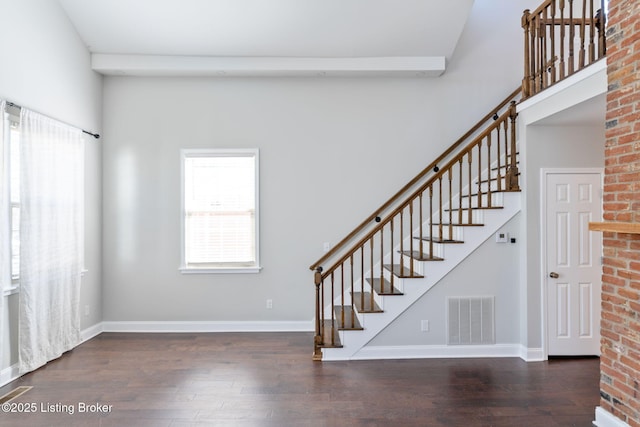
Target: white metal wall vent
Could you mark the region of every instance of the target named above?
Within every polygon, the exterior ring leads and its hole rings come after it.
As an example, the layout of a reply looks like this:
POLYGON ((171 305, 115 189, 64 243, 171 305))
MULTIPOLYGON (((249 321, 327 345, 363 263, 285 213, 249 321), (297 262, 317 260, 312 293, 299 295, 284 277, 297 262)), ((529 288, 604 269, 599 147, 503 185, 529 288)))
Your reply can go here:
POLYGON ((488 296, 484 297, 447 297, 448 317, 448 332, 447 330, 448 345, 478 345, 495 344, 494 298, 494 296, 488 296))

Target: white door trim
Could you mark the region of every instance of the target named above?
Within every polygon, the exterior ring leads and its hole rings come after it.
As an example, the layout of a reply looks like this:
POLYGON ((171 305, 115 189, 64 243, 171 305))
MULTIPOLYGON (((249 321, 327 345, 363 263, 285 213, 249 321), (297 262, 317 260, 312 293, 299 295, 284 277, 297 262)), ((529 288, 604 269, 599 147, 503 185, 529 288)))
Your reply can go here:
MULTIPOLYGON (((546 183, 548 174, 599 174, 601 179, 600 197, 602 201, 602 194, 604 174, 604 168, 540 168, 540 175, 540 260, 539 285, 541 292, 541 338, 543 357, 544 360, 548 360, 548 343, 547 320, 548 311, 547 304, 547 293, 546 284, 548 268, 547 261, 546 228, 547 194, 546 183)), ((602 219, 596 219, 597 222, 602 219)))

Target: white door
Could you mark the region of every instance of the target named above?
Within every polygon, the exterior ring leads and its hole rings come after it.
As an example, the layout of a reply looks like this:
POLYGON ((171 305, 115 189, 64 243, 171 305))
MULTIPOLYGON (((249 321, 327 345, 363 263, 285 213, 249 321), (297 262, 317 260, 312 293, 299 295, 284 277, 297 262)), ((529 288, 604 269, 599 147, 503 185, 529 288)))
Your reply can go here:
POLYGON ((602 204, 601 195, 602 179, 600 173, 562 173, 548 172, 546 176, 546 279, 548 355, 600 355, 600 322, 602 233, 589 232, 588 222, 601 220, 602 204))

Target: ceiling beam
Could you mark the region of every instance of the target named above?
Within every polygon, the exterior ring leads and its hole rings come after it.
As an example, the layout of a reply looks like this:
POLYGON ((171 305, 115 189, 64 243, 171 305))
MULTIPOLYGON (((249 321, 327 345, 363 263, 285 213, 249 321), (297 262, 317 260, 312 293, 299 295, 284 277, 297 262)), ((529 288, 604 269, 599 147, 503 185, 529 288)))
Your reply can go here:
POLYGON ((235 76, 291 76, 328 77, 357 76, 436 77, 445 73, 445 56, 425 57, 378 57, 332 58, 278 57, 224 57, 131 55, 93 53, 92 58, 92 69, 104 75, 157 76, 212 76, 216 77, 235 76))

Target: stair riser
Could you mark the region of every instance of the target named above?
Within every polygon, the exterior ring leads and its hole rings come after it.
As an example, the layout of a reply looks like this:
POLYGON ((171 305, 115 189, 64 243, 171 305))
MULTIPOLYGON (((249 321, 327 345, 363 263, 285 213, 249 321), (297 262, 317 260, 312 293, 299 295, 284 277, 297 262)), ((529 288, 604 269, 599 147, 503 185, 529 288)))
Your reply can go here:
MULTIPOLYGON (((481 194, 480 198, 481 206, 485 207, 489 206, 489 199, 491 202, 491 206, 503 206, 503 192, 494 192, 496 193, 486 194, 481 194)), ((462 200, 462 208, 468 208, 470 201, 472 207, 478 207, 478 197, 475 193, 470 197, 464 197, 462 200)), ((487 191, 484 188, 483 191, 487 191)))
MULTIPOLYGON (((432 236, 436 238, 440 238, 450 240, 464 240, 464 227, 458 227, 454 226, 450 227, 446 224, 441 227, 437 225, 431 226, 431 232, 425 232, 425 237, 432 236)), ((428 246, 428 241, 422 244, 428 246)), ((414 247, 416 244, 414 241, 414 247)), ((454 222, 456 219, 454 217, 454 222)))

